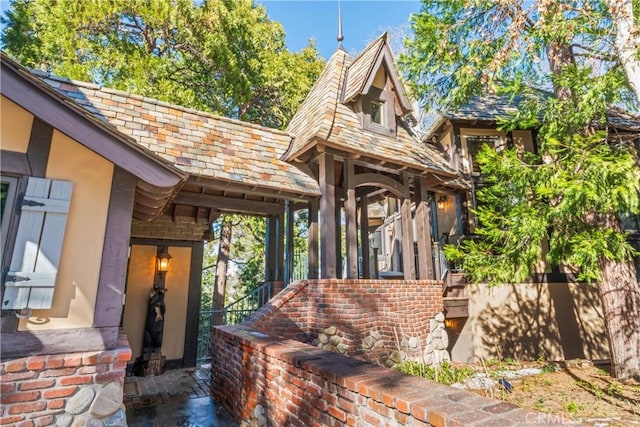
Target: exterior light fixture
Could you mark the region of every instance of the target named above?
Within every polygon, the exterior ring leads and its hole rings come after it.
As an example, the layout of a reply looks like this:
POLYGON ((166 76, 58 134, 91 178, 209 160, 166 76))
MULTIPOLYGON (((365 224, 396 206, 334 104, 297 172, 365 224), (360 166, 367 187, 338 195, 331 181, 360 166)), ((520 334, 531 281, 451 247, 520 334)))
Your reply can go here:
POLYGON ((172 257, 169 253, 166 246, 158 248, 157 258, 156 263, 156 270, 157 274, 163 276, 167 273, 169 266, 170 261, 172 257))
POLYGON ((437 206, 438 210, 444 210, 446 206, 447 201, 447 197, 443 195, 439 197, 437 201, 437 206))

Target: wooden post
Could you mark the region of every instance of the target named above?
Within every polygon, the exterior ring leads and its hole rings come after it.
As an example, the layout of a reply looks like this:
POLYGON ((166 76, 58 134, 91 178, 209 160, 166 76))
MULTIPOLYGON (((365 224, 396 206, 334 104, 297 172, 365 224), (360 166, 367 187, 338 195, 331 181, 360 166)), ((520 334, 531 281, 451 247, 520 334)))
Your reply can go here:
POLYGON ((346 253, 347 265, 346 278, 351 279, 358 279, 358 254, 357 231, 356 208, 356 196, 354 182, 354 169, 353 160, 345 158, 343 171, 344 177, 344 188, 346 192, 345 208, 346 246, 346 253))
POLYGON ((318 233, 319 229, 318 222, 318 209, 319 201, 315 199, 309 201, 308 216, 308 266, 307 279, 318 279, 318 261, 319 257, 318 250, 318 233))
POLYGON ((368 198, 366 194, 362 194, 360 200, 360 239, 362 258, 362 277, 366 279, 371 278, 370 267, 369 237, 368 216, 368 198))
POLYGON ((277 224, 277 220, 275 216, 271 215, 267 217, 265 247, 265 274, 264 281, 270 281, 275 280, 275 271, 277 240, 276 234, 277 224))
POLYGON ((294 232, 294 214, 291 201, 285 201, 285 208, 286 221, 285 234, 285 255, 284 278, 283 286, 286 287, 292 281, 293 271, 294 242, 293 234, 294 232))
POLYGON ((319 158, 319 184, 321 193, 320 204, 320 213, 319 217, 321 234, 320 239, 320 260, 321 278, 336 278, 337 271, 336 262, 336 225, 338 221, 336 217, 335 200, 335 185, 334 164, 333 155, 326 153, 322 153, 319 158))
POLYGON ((430 223, 429 200, 426 187, 426 179, 422 177, 416 180, 415 190, 416 206, 416 210, 415 214, 418 249, 418 276, 420 280, 431 279, 435 279, 435 275, 433 267, 432 241, 430 223))
POLYGON ((279 204, 281 208, 279 212, 276 216, 276 244, 275 271, 274 280, 278 281, 282 281, 284 277, 284 259, 285 237, 285 233, 284 214, 285 210, 284 201, 279 204))
POLYGON ((406 197, 402 199, 401 210, 402 243, 402 256, 404 279, 407 280, 411 280, 415 279, 415 257, 414 246, 413 223, 411 212, 411 201, 409 197, 409 179, 407 175, 404 175, 404 181, 406 197))

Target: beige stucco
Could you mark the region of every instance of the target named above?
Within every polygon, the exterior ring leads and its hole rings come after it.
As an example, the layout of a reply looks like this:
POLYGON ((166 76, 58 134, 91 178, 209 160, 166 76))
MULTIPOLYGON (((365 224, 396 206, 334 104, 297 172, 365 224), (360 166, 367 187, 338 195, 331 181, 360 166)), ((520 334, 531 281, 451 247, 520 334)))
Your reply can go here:
MULTIPOLYGON (((131 249, 123 325, 127 333, 134 358, 142 355, 144 330, 150 294, 153 287, 157 246, 133 245, 131 249)), ((167 294, 165 300, 166 311, 163 338, 162 353, 169 360, 183 358, 189 281, 191 260, 191 247, 173 247, 169 246, 168 250, 172 257, 166 279, 167 294)))
POLYGON ((47 178, 71 181, 74 184, 58 272, 52 308, 47 310, 34 310, 32 318, 20 321, 20 330, 79 328, 92 326, 98 285, 113 171, 113 164, 60 132, 54 129, 46 174, 47 178))
POLYGON ((595 360, 608 359, 608 343, 604 327, 604 321, 596 289, 593 285, 570 283, 525 283, 490 288, 485 285, 469 286, 469 318, 462 324, 459 336, 450 330, 451 357, 456 362, 474 362, 480 359, 503 358, 509 357, 518 360, 534 360, 539 357, 549 360, 560 360, 580 358, 595 360))
POLYGON ((5 150, 23 153, 27 152, 31 129, 33 121, 33 115, 20 107, 7 98, 2 96, 0 102, 0 149, 5 150))

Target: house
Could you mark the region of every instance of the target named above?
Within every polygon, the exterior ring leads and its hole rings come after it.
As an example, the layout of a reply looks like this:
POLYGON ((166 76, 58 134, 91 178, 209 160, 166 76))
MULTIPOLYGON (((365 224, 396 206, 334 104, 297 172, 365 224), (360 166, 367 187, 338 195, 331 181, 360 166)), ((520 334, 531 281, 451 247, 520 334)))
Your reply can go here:
POLYGON ((318 185, 305 172, 281 160, 292 139, 287 133, 225 118, 126 93, 27 70, 2 53, 2 223, 3 261, 2 340, 3 424, 36 418, 45 424, 53 419, 97 417, 111 422, 123 416, 121 405, 110 404, 105 412, 67 413, 65 408, 88 396, 94 396, 93 408, 122 394, 122 381, 128 366, 142 354, 147 313, 152 313, 150 294, 158 284, 169 292, 162 309, 165 321, 160 354, 168 367, 194 366, 196 359, 203 244, 209 237, 211 223, 222 211, 266 216, 269 226, 269 242, 265 280, 281 287, 285 272, 285 228, 285 213, 319 195, 318 185), (48 378, 54 375, 61 377, 52 388, 48 378), (170 259, 168 272, 158 262, 170 259), (19 391, 29 386, 29 394, 19 391))

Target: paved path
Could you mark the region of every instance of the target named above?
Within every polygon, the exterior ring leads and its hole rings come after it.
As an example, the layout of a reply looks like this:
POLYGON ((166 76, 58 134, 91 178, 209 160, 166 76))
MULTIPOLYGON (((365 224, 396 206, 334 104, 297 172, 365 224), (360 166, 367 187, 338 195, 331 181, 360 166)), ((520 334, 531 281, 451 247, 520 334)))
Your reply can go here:
POLYGON ((153 377, 129 377, 125 378, 124 401, 127 408, 127 420, 129 427, 234 427, 238 425, 221 406, 211 400, 209 393, 210 375, 210 368, 207 364, 196 368, 191 368, 167 371, 161 375, 153 377))

